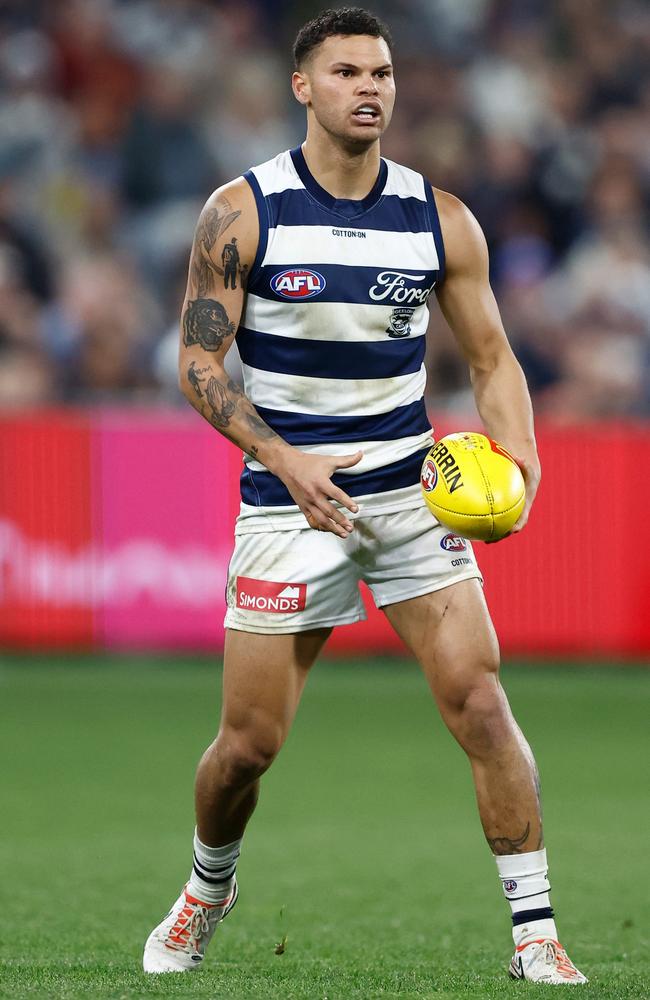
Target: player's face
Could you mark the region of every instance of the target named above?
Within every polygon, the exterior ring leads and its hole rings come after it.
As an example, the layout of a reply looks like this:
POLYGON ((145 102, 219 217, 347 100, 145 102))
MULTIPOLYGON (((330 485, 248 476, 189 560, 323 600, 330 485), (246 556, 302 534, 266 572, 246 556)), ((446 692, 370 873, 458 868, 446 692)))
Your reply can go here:
POLYGON ((395 98, 395 86, 389 48, 384 40, 370 36, 335 36, 325 39, 311 54, 301 72, 294 74, 293 86, 298 100, 310 109, 319 125, 328 133, 353 145, 366 146, 378 140, 390 122, 395 98))

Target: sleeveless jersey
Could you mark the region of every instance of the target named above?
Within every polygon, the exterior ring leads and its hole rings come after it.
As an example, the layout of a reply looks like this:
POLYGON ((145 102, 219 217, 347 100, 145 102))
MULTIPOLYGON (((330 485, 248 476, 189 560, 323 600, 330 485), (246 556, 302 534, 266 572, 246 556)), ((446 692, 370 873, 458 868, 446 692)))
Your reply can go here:
MULTIPOLYGON (((444 251, 437 209, 431 186, 416 172, 383 158, 372 192, 362 201, 333 198, 311 175, 300 147, 249 170, 244 176, 255 194, 260 228, 258 251, 248 277, 246 302, 236 340, 242 363, 245 391, 263 419, 289 443, 306 452, 343 455, 363 450, 363 459, 354 467, 334 474, 332 481, 358 501, 366 513, 385 513, 409 507, 418 499, 420 466, 433 438, 423 399, 426 377, 424 362, 429 295, 444 274, 444 251)), ((242 504, 237 533, 266 530, 269 526, 304 527, 305 520, 283 483, 261 464, 245 454, 241 485, 242 504)))

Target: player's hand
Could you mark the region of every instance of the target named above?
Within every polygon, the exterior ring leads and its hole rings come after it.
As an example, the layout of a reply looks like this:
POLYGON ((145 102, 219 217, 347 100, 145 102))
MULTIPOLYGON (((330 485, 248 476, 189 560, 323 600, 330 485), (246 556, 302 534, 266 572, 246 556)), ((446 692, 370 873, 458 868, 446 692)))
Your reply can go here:
POLYGON ((538 461, 534 462, 514 456, 524 478, 526 489, 526 499, 523 511, 515 525, 513 527, 511 533, 514 534, 523 530, 527 523, 531 507, 536 495, 539 485, 541 477, 541 469, 538 461))
POLYGON ((343 538, 347 538, 353 529, 353 525, 349 518, 330 501, 335 501, 355 514, 359 509, 355 501, 331 481, 331 477, 337 470, 348 468, 357 464, 364 454, 360 451, 347 456, 325 456, 308 454, 292 448, 291 454, 284 460, 282 469, 276 471, 306 518, 308 523, 314 530, 329 531, 343 538))
POLYGON ((513 534, 521 532, 527 523, 531 507, 538 489, 541 477, 541 470, 539 462, 533 462, 513 455, 514 458, 522 473, 524 479, 526 491, 526 498, 524 508, 518 520, 511 530, 500 538, 486 543, 493 544, 506 538, 513 534))

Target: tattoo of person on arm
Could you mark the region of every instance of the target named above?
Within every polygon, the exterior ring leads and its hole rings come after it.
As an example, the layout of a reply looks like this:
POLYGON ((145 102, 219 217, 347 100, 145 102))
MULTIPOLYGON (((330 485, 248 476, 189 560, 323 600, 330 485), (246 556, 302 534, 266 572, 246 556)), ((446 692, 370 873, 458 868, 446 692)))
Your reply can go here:
POLYGON ((202 298, 209 292, 215 274, 224 276, 224 270, 217 262, 212 259, 211 253, 217 240, 232 224, 241 215, 241 211, 232 211, 230 203, 223 196, 216 206, 204 209, 198 223, 195 236, 190 275, 191 286, 195 291, 197 298, 202 298))
POLYGON ((187 377, 190 384, 199 398, 203 398, 203 393, 201 387, 202 383, 206 382, 213 370, 211 366, 207 365, 202 367, 197 367, 197 363, 193 360, 190 364, 187 371, 187 377))
POLYGON ((227 312, 221 303, 213 299, 199 298, 194 300, 189 300, 182 319, 184 344, 188 347, 197 344, 207 351, 218 351, 224 341, 233 336, 235 332, 235 323, 230 321, 227 312))
POLYGON ((224 286, 227 290, 230 286, 233 290, 236 288, 236 279, 238 271, 241 270, 239 250, 237 246, 237 237, 233 236, 230 242, 225 244, 222 251, 222 259, 224 279, 224 286))

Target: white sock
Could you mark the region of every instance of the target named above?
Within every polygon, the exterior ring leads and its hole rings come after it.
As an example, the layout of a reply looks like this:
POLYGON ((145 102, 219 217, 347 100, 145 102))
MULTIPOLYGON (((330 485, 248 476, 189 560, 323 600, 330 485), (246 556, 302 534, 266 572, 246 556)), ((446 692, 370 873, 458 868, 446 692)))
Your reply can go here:
POLYGON ((236 865, 240 852, 241 838, 229 844, 215 848, 203 844, 199 839, 195 829, 193 865, 187 887, 189 895, 211 905, 225 902, 232 895, 236 865))
POLYGON ((513 926, 513 938, 516 945, 520 945, 527 939, 539 937, 549 937, 557 940, 557 932, 549 896, 550 888, 546 850, 537 851, 520 854, 495 856, 495 860, 506 898, 511 906, 513 926))

